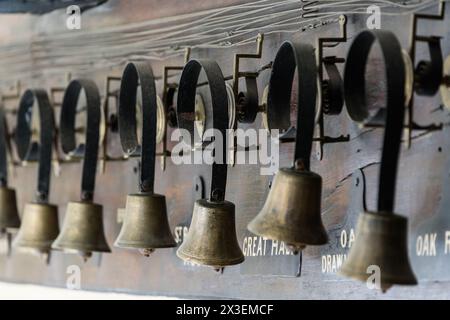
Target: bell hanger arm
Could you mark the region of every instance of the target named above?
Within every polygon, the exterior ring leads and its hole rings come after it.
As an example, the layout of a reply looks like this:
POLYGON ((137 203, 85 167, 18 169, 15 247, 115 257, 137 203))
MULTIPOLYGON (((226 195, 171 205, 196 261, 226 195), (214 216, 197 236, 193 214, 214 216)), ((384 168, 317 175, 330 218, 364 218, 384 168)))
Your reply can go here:
POLYGON ((297 99, 298 110, 297 113, 297 124, 294 159, 294 166, 299 167, 305 170, 310 170, 310 160, 314 130, 316 111, 317 83, 317 71, 316 60, 313 46, 308 44, 289 42, 284 42, 279 49, 274 60, 269 84, 268 103, 267 101, 268 124, 270 129, 287 129, 290 125, 291 94, 295 70, 298 74, 297 99))
POLYGON ((3 106, 0 101, 0 187, 7 187, 8 183, 8 174, 7 167, 8 169, 7 160, 7 135, 5 123, 6 121, 5 115, 3 107, 3 106))
MULTIPOLYGON (((378 196, 378 212, 393 212, 394 207, 396 179, 402 132, 405 109, 404 92, 405 74, 405 70, 400 43, 392 32, 381 30, 375 31, 364 31, 357 36, 352 45, 349 52, 345 69, 344 81, 345 87, 345 100, 348 108, 355 110, 367 110, 365 95, 366 90, 365 71, 372 45, 377 41, 380 47, 385 63, 385 71, 387 94, 385 128, 381 160, 378 196)), ((368 114, 361 113, 362 118, 367 117, 368 114)))
POLYGON ((54 136, 54 129, 55 127, 53 110, 48 97, 47 92, 43 89, 28 89, 23 95, 20 101, 17 119, 16 139, 19 158, 23 161, 28 160, 28 156, 34 151, 31 150, 37 146, 31 142, 32 131, 30 127, 30 116, 34 102, 37 101, 39 112, 40 139, 38 147, 38 183, 36 197, 36 201, 44 203, 48 201, 48 196, 50 184, 50 179, 52 155, 52 147, 54 136))
MULTIPOLYGON (((206 105, 206 114, 212 115, 212 128, 215 129, 215 133, 220 133, 223 137, 222 141, 224 142, 222 146, 221 159, 216 155, 221 153, 215 151, 215 158, 212 167, 212 171, 210 195, 210 200, 217 202, 225 200, 225 195, 227 174, 226 151, 226 145, 225 141, 227 137, 226 130, 228 127, 228 102, 225 82, 223 74, 217 62, 207 59, 200 59, 196 60, 191 60, 185 65, 180 79, 177 103, 177 117, 179 128, 187 130, 192 138, 194 137, 195 101, 196 91, 200 73, 204 69, 209 85, 211 96, 211 104, 206 105)), ((192 144, 194 139, 191 139, 192 144)))
POLYGON ((140 191, 146 193, 153 193, 154 189, 155 153, 156 147, 157 105, 155 80, 151 66, 148 62, 132 62, 126 66, 122 76, 119 98, 119 131, 120 139, 124 152, 129 155, 141 155, 140 181, 140 191), (142 130, 141 145, 139 145, 137 134, 136 108, 137 90, 139 85, 142 98, 142 130))
POLYGON ((81 188, 81 199, 84 201, 92 201, 94 194, 96 174, 99 140, 99 129, 101 116, 100 103, 100 96, 98 88, 94 81, 87 79, 78 79, 70 82, 65 92, 62 104, 60 123, 60 133, 61 145, 64 153, 69 154, 74 152, 81 147, 76 143, 76 121, 78 99, 83 89, 86 97, 86 108, 87 116, 85 146, 83 152, 84 161, 83 166, 81 188))

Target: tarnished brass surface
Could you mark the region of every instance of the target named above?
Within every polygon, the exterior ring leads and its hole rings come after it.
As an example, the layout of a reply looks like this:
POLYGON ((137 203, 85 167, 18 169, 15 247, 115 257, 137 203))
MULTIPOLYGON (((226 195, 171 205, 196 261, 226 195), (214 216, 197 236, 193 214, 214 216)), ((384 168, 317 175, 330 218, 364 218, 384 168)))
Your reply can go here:
POLYGON ((396 284, 403 285, 416 285, 417 281, 410 265, 407 246, 407 218, 390 213, 382 212, 377 213, 371 212, 363 212, 359 218, 356 231, 355 245, 351 248, 348 257, 340 270, 340 274, 349 277, 362 281, 367 281, 373 272, 369 267, 374 266, 380 268, 380 286, 383 291, 396 284))
POLYGON ((20 227, 20 220, 17 208, 17 204, 15 190, 1 186, 0 191, 0 232, 9 229, 16 229, 20 227))
POLYGON ((67 208, 61 232, 58 237, 52 245, 52 249, 62 250, 69 253, 78 253, 85 257, 89 257, 94 252, 111 252, 106 240, 103 227, 103 209, 101 205, 87 202, 69 202, 67 208))
POLYGON ((177 255, 182 259, 197 264, 220 268, 225 266, 238 264, 244 262, 244 257, 237 240, 235 224, 235 207, 233 203, 227 201, 217 202, 212 202, 202 199, 195 202, 191 224, 187 236, 177 251, 177 255))
POLYGON ((55 240, 59 233, 58 214, 58 207, 54 205, 41 203, 28 203, 25 205, 21 227, 12 245, 16 248, 20 248, 33 249, 39 252, 45 253, 50 251, 52 243, 55 240))
POLYGON ((118 247, 136 249, 142 249, 145 256, 156 248, 167 248, 177 246, 170 229, 167 213, 165 196, 156 194, 129 194, 127 198, 124 221, 119 235, 114 245, 118 247))
POLYGON ((321 219, 321 199, 322 179, 318 174, 308 171, 303 171, 287 168, 279 170, 275 177, 274 181, 264 206, 258 215, 249 223, 248 228, 251 232, 258 235, 269 239, 283 241, 292 247, 294 251, 302 250, 306 245, 321 245, 327 243, 328 238, 321 219))

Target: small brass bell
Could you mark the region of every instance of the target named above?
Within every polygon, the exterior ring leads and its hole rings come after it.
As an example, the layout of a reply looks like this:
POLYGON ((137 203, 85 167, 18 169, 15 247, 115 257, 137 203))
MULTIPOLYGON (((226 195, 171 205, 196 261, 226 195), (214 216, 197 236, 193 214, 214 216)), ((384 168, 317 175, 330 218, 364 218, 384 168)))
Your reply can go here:
POLYGON ((39 253, 48 253, 51 249, 51 243, 55 240, 59 233, 58 216, 58 210, 57 206, 44 203, 27 203, 25 206, 21 227, 13 243, 14 248, 29 249, 39 253))
POLYGON ((248 228, 251 232, 270 239, 282 241, 291 246, 295 253, 301 250, 307 245, 321 245, 327 243, 328 239, 326 231, 322 223, 321 216, 321 199, 322 179, 318 174, 308 171, 304 171, 291 168, 283 168, 277 173, 267 199, 260 213, 249 223, 248 228))
POLYGON ((17 150, 21 161, 28 161, 33 158, 32 154, 34 153, 38 162, 38 179, 35 202, 27 203, 24 209, 21 227, 13 243, 13 247, 23 250, 35 252, 47 257, 47 263, 49 262, 50 252, 52 243, 59 233, 58 216, 58 210, 57 206, 49 204, 48 200, 50 184, 50 173, 52 154, 52 149, 54 134, 54 120, 53 110, 48 97, 46 91, 42 89, 33 89, 25 92, 21 98, 17 117, 16 138, 17 150), (35 129, 39 132, 39 142, 32 142, 32 129, 35 124, 39 126, 35 129), (34 113, 33 109, 34 101, 37 102, 38 113, 34 113))
POLYGON ((103 228, 103 209, 101 205, 89 202, 69 202, 67 208, 65 217, 61 232, 51 247, 54 249, 61 250, 68 253, 79 253, 85 259, 89 258, 93 252, 111 252, 106 240, 103 228))
MULTIPOLYGON (((225 157, 226 152, 214 152, 214 161, 211 166, 210 192, 209 200, 203 199, 195 201, 190 227, 187 235, 177 252, 177 256, 186 261, 201 265, 210 266, 217 270, 221 270, 225 266, 238 264, 244 261, 244 257, 238 243, 235 225, 235 208, 234 204, 225 200, 225 196, 227 176, 227 163, 225 157)), ((185 65, 180 79, 177 106, 177 121, 180 129, 185 129, 194 136, 194 131, 196 84, 203 69, 209 83, 214 85, 210 85, 211 102, 205 105, 207 115, 212 117, 210 122, 215 130, 220 131, 224 136, 229 122, 226 86, 222 72, 216 61, 206 59, 204 60, 191 60, 185 65)), ((190 145, 194 147, 192 140, 190 145)))
POLYGON ((238 264, 244 262, 244 257, 237 240, 235 225, 235 207, 233 203, 226 201, 214 202, 202 199, 195 202, 192 219, 188 233, 185 239, 177 251, 177 255, 182 259, 197 264, 211 266, 215 269, 219 269, 226 266, 238 264))
POLYGON ((16 229, 20 227, 20 220, 17 208, 17 206, 15 190, 5 187, 0 187, 0 233, 5 232, 10 229, 16 229))
POLYGON ((297 129, 295 133, 294 168, 282 168, 277 172, 265 203, 258 215, 249 223, 248 228, 251 232, 269 239, 285 242, 296 253, 309 245, 323 245, 329 240, 321 219, 321 200, 322 180, 320 176, 310 170, 310 162, 316 119, 316 106, 318 98, 317 76, 318 72, 313 45, 303 43, 285 42, 280 46, 273 63, 272 72, 269 84, 267 106, 268 125, 270 129, 281 129, 288 130, 290 126, 292 84, 295 72, 300 75, 298 82, 297 97, 297 129))
POLYGON ((95 252, 111 252, 106 240, 103 223, 103 207, 93 202, 95 186, 101 115, 101 102, 100 93, 94 81, 87 79, 79 79, 71 81, 65 92, 60 115, 60 134, 62 149, 68 154, 74 154, 79 150, 83 150, 83 165, 81 187, 81 201, 73 201, 68 203, 61 233, 52 245, 53 249, 61 250, 67 253, 78 253, 86 260, 95 252), (76 144, 76 135, 75 120, 80 95, 83 90, 87 103, 86 110, 87 114, 86 135, 84 148, 76 144))
POLYGON ((176 243, 171 233, 168 220, 166 205, 166 200, 163 195, 142 193, 140 194, 132 194, 128 195, 126 205, 124 221, 119 235, 114 246, 125 248, 132 248, 139 249, 143 255, 147 256, 157 248, 164 248, 175 247, 176 243))
POLYGON ((151 67, 147 62, 131 62, 125 67, 121 83, 119 105, 119 120, 120 138, 123 150, 130 156, 140 156, 141 160, 139 185, 140 193, 127 195, 124 222, 114 246, 139 250, 143 255, 148 257, 155 249, 175 247, 176 243, 170 230, 168 219, 165 196, 154 193, 155 157, 157 138, 157 120, 161 120, 161 114, 157 115, 158 105, 157 103, 155 81, 151 67), (140 129, 141 141, 137 139, 136 131, 138 130, 136 118, 136 93, 140 91, 142 106, 141 110, 142 118, 140 129), (138 91, 138 81, 141 85, 138 91))
POLYGON ((417 281, 413 272, 410 266, 407 247, 407 219, 401 216, 390 213, 376 212, 365 212, 360 217, 358 221, 355 243, 350 252, 348 257, 340 269, 340 274, 362 281, 367 281, 371 274, 369 271, 371 266, 379 267, 380 271, 380 288, 385 291, 395 284, 406 285, 416 285, 417 281))
MULTIPOLYGON (((345 87, 346 95, 346 105, 349 110, 366 110, 370 107, 366 102, 366 66, 369 62, 369 54, 373 44, 377 42, 383 54, 386 68, 386 91, 389 92, 385 103, 386 115, 383 121, 385 128, 379 177, 377 212, 364 212, 359 218, 356 231, 355 242, 339 272, 345 276, 367 282, 374 280, 384 292, 394 284, 407 285, 416 285, 417 281, 409 262, 407 239, 407 218, 394 214, 396 176, 401 140, 404 124, 405 108, 401 107, 405 99, 405 66, 400 43, 392 32, 383 30, 366 30, 357 35, 352 44, 348 55, 345 71, 345 84, 352 83, 345 87)), ((367 113, 362 112, 361 118, 363 122, 367 117, 367 113)))

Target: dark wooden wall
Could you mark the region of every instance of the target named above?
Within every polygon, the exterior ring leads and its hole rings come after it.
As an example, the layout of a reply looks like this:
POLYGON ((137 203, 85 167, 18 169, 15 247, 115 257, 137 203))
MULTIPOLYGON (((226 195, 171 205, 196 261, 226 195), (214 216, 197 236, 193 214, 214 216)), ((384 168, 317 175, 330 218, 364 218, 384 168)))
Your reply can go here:
MULTIPOLYGON (((323 271, 322 260, 328 255, 346 253, 336 243, 343 229, 349 233, 361 208, 360 186, 355 189, 355 172, 362 167, 366 178, 366 196, 368 209, 375 208, 382 130, 363 129, 351 121, 345 111, 339 116, 326 117, 326 130, 329 135, 350 134, 350 142, 324 146, 324 160, 313 159, 313 169, 323 176, 323 220, 330 232, 331 245, 306 249, 302 257, 301 276, 296 276, 300 261, 299 256, 284 255, 270 256, 271 251, 267 249, 268 256, 260 257, 248 256, 243 265, 226 268, 222 275, 208 268, 188 266, 175 256, 176 249, 158 250, 147 259, 136 252, 113 248, 112 254, 96 255, 85 264, 80 257, 54 252, 49 266, 37 257, 16 252, 8 259, 5 254, 5 239, 1 242, 0 267, 0 280, 62 287, 66 285, 67 267, 76 264, 82 268, 82 289, 190 297, 248 298, 294 299, 391 298, 450 298, 450 259, 444 254, 430 260, 431 265, 439 263, 444 266, 439 275, 419 273, 420 284, 415 287, 394 287, 384 295, 361 284, 323 271)), ((442 193, 443 181, 450 171, 449 114, 445 109, 434 110, 442 104, 439 95, 429 99, 416 98, 416 119, 418 123, 442 122, 446 125, 443 131, 430 133, 416 132, 411 149, 402 148, 397 187, 396 212, 409 218, 411 230, 411 255, 415 256, 416 230, 420 224, 431 219, 438 211, 442 198, 450 196, 442 193)), ((104 9, 94 9, 83 15, 83 28, 96 28, 107 25, 138 21, 241 2, 237 0, 205 1, 156 0, 114 1, 109 2, 104 9)), ((246 229, 246 225, 260 210, 267 194, 270 177, 260 175, 258 165, 237 165, 228 172, 227 199, 236 204, 236 223, 240 245, 251 235, 246 229)), ((169 159, 165 172, 158 168, 156 174, 156 191, 167 196, 170 223, 173 231, 189 224, 193 202, 193 179, 198 175, 204 177, 207 186, 210 172, 208 166, 174 166, 169 159)), ((96 202, 103 205, 107 238, 112 247, 121 225, 117 223, 117 208, 124 207, 127 194, 137 191, 137 176, 132 169, 137 165, 133 159, 127 162, 107 163, 106 172, 97 174, 96 202)), ((17 34, 30 35, 39 31, 57 31, 65 13, 58 11, 42 17, 26 16, 0 16, 0 45, 12 42, 17 34)), ((67 202, 79 199, 81 163, 63 164, 60 177, 52 176, 50 200, 59 206, 60 222, 63 218, 67 202)), ((277 49, 284 39, 292 39, 313 42, 318 35, 337 35, 337 25, 330 25, 317 31, 289 34, 274 34, 266 37, 262 60, 245 62, 242 66, 250 70, 256 69, 272 60, 277 49)), ((11 185, 16 188, 20 208, 33 199, 37 167, 32 163, 26 167, 17 167, 11 175, 11 185)), ((192 51, 192 57, 214 57, 226 75, 231 74, 233 53, 240 51, 254 51, 253 45, 236 49, 205 49, 192 51)), ((408 45, 410 15, 382 17, 382 28, 394 31, 405 49, 408 45)), ((444 22, 423 25, 425 32, 443 36, 443 53, 446 58, 450 49, 450 9, 444 22)), ((106 75, 120 75, 123 65, 111 69, 82 75, 95 79, 103 91, 106 75)), ((46 86, 60 86, 62 76, 43 79, 25 79, 23 87, 46 86)), ((289 166, 292 156, 292 144, 283 144, 280 148, 280 166, 289 166)), ((349 38, 365 27, 364 18, 349 16, 349 38)), ((159 75, 164 64, 181 64, 181 58, 151 63, 159 75)), ((264 71, 259 78, 260 93, 267 84, 270 71, 264 71)), ((110 148, 121 151, 117 135, 110 135, 110 148)), ((345 56, 350 43, 339 46, 333 54, 345 56)), ((440 225, 450 230, 450 211, 440 225)), ((418 57, 428 57, 425 48, 420 47, 418 57)), ((257 121, 248 127, 260 127, 261 120, 259 115, 257 121)), ((17 102, 8 102, 6 107, 15 108, 17 102)), ((14 120, 10 115, 10 127, 14 120)))

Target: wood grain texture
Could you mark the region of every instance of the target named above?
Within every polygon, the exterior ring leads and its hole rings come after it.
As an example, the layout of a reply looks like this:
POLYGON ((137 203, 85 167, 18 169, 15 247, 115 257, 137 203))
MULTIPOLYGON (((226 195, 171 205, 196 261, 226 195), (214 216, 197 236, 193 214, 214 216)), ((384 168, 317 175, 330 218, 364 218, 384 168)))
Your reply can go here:
MULTIPOLYGON (((367 289, 365 285, 335 276, 324 275, 321 271, 320 248, 307 248, 303 254, 302 277, 242 274, 239 266, 225 268, 223 275, 206 268, 186 266, 175 255, 175 249, 158 250, 147 259, 135 252, 114 248, 112 254, 96 255, 85 264, 80 257, 54 252, 49 266, 37 257, 16 252, 9 258, 0 254, 0 280, 5 281, 31 283, 62 287, 66 285, 66 267, 77 264, 82 268, 82 288, 90 290, 115 291, 188 297, 295 299, 385 299, 450 298, 450 283, 444 281, 422 282, 416 287, 394 287, 386 294, 367 289)), ((342 221, 348 208, 352 173, 359 168, 364 168, 367 182, 367 204, 369 209, 375 209, 382 130, 361 129, 351 121, 345 111, 339 116, 326 116, 326 134, 331 135, 350 134, 351 142, 326 145, 324 159, 320 162, 313 156, 312 169, 322 175, 324 185, 322 210, 325 226, 330 227, 342 221)), ((416 132, 411 149, 402 149, 397 186, 396 212, 409 217, 410 226, 414 227, 432 215, 437 210, 441 196, 443 174, 447 174, 449 169, 444 167, 450 156, 450 133, 447 128, 443 131, 423 134, 416 132)), ((119 1, 113 0, 103 9, 94 9, 85 14, 83 27, 92 28, 160 17, 241 2, 236 0, 208 1, 154 0, 119 1)), ((226 199, 236 204, 236 222, 240 245, 247 234, 246 225, 260 211, 267 193, 270 177, 260 175, 258 165, 238 165, 229 169, 226 199)), ((189 225, 191 213, 194 175, 202 175, 207 187, 210 171, 207 166, 194 165, 174 166, 169 159, 164 173, 157 167, 155 192, 166 195, 171 227, 189 225)), ((131 160, 127 162, 112 162, 107 164, 105 175, 98 172, 95 202, 103 204, 107 238, 111 246, 121 228, 116 219, 116 209, 125 206, 126 194, 136 192, 138 178, 133 169, 137 164, 131 160)), ((35 32, 56 32, 62 20, 61 11, 37 18, 29 16, 1 17, 2 21, 0 45, 13 41, 17 32, 22 37, 30 37, 35 32)), ((64 164, 60 177, 52 176, 50 200, 59 206, 60 221, 62 221, 67 202, 79 198, 81 164, 64 164)), ((338 30, 333 24, 316 31, 285 35, 267 35, 261 61, 244 61, 242 68, 254 70, 272 60, 279 45, 287 39, 313 42, 318 35, 336 35, 338 30)), ((16 169, 10 180, 17 192, 20 209, 33 197, 36 178, 36 164, 16 169)), ((449 113, 445 110, 432 111, 440 105, 440 96, 426 99, 416 98, 416 119, 418 123, 449 122, 449 113)), ((255 49, 251 46, 234 49, 211 49, 193 50, 192 57, 212 57, 218 61, 225 75, 231 74, 233 53, 255 49)), ((383 16, 382 27, 394 31, 404 47, 408 47, 409 15, 398 17, 383 16)), ((443 52, 446 57, 450 49, 450 10, 447 10, 447 19, 444 23, 424 24, 424 31, 443 36, 443 52)), ((95 80, 103 92, 105 77, 109 74, 121 75, 122 65, 107 71, 82 74, 95 80)), ((29 79, 24 87, 42 86, 47 87, 61 85, 62 76, 43 79, 29 79)), ((280 166, 288 166, 292 160, 293 144, 283 144, 280 148, 280 166)), ((351 38, 366 26, 363 18, 350 17, 348 34, 351 38)), ((163 64, 181 64, 180 58, 161 62, 151 62, 156 74, 161 74, 163 64)), ((110 136, 109 144, 114 153, 120 153, 118 134, 110 136)), ((267 84, 270 72, 265 70, 258 79, 260 93, 267 84)), ((339 46, 331 55, 345 56, 350 43, 339 46)), ((241 127, 260 127, 261 119, 259 115, 254 124, 241 127)), ((425 48, 419 47, 418 57, 427 57, 425 48)), ((9 103, 8 107, 15 108, 14 103, 9 103)), ((162 83, 157 82, 159 93, 162 83)), ((14 118, 10 115, 10 128, 14 118)), ((203 87, 200 92, 207 96, 203 87)))

